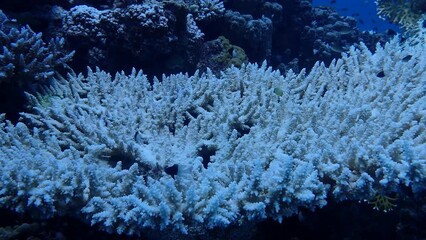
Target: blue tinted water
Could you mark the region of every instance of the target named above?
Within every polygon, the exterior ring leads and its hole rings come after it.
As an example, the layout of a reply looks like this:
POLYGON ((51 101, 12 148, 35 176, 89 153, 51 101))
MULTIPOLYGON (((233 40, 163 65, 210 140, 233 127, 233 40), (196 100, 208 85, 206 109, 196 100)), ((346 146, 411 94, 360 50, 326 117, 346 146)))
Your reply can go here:
POLYGON ((368 31, 372 30, 378 32, 384 32, 388 29, 391 29, 395 31, 399 31, 398 27, 378 17, 377 12, 376 5, 374 0, 313 0, 313 6, 330 6, 336 9, 337 12, 341 15, 347 16, 351 16, 357 19, 359 29, 363 30, 368 31))

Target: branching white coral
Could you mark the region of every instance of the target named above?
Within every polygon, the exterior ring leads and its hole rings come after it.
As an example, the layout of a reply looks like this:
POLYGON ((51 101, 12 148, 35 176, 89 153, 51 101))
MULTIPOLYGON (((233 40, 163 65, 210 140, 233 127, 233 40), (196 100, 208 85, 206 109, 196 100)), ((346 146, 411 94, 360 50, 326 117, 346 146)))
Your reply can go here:
POLYGON ((223 14, 225 12, 225 8, 223 2, 219 0, 197 0, 197 4, 196 19, 199 20, 207 20, 214 17, 215 16, 223 14))
POLYGON ((250 64, 239 69, 229 68, 219 78, 210 73, 191 76, 179 74, 151 82, 140 72, 135 71, 129 76, 118 74, 113 78, 108 74, 98 70, 60 80, 53 88, 44 90, 51 98, 30 97, 35 105, 33 114, 23 114, 22 122, 14 126, 4 121, 0 130, 0 175, 2 186, 0 193, 0 205, 17 210, 52 215, 58 212, 64 214, 81 209, 81 216, 108 231, 135 235, 145 229, 160 229, 187 234, 199 234, 207 229, 249 223, 270 217, 279 221, 303 208, 312 209, 326 205, 327 195, 339 200, 348 199, 358 200, 371 198, 377 193, 396 192, 405 184, 417 192, 425 190, 426 181, 426 47, 422 44, 411 45, 394 40, 373 53, 363 46, 350 52, 327 67, 318 63, 309 74, 289 72, 285 77, 265 66, 250 64))
POLYGON ((35 82, 41 82, 53 77, 56 71, 60 69, 68 68, 67 62, 71 61, 74 52, 67 53, 64 47, 65 43, 63 38, 53 38, 48 42, 44 42, 41 33, 36 33, 31 30, 29 26, 24 26, 20 28, 9 27, 7 23, 13 22, 7 18, 0 9, 0 83, 11 83, 18 86, 24 86, 33 84, 35 82))

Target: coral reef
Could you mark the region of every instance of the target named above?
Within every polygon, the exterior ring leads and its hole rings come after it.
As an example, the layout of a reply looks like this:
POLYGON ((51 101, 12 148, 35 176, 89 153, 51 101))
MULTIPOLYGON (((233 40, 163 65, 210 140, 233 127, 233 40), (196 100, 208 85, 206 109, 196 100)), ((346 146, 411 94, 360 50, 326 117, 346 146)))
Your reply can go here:
POLYGON ((251 62, 256 62, 260 63, 265 60, 269 61, 271 57, 272 38, 273 28, 272 22, 269 18, 265 17, 258 19, 253 18, 251 15, 245 15, 229 10, 224 13, 225 14, 220 25, 223 26, 221 33, 235 45, 239 46, 244 50, 251 62))
POLYGON ((79 239, 232 239, 265 239, 257 230, 263 222, 279 221, 287 238, 313 238, 321 235, 313 233, 292 235, 292 222, 298 222, 308 229, 313 226, 321 233, 318 214, 349 204, 354 220, 339 211, 330 213, 338 225, 352 229, 327 232, 329 236, 360 239, 365 228, 383 227, 381 220, 395 227, 391 234, 376 233, 377 238, 388 239, 398 234, 401 239, 408 239, 419 233, 424 235, 424 221, 426 185, 426 48, 426 31, 423 23, 425 1, 377 1, 382 15, 407 26, 418 24, 413 35, 411 27, 405 27, 407 35, 384 44, 381 36, 372 32, 359 32, 352 17, 342 17, 330 8, 312 8, 310 0, 147 0, 37 0, 0 1, 0 32, 0 213, 9 219, 0 219, 0 238, 79 239), (55 73, 71 69, 68 64, 74 69, 68 75, 55 73), (75 223, 86 230, 75 231, 75 223), (87 75, 74 73, 86 70, 90 66, 87 75), (365 220, 376 222, 365 227, 365 220), (120 70, 114 77, 108 74, 120 70))
POLYGON ((426 28, 426 0, 375 0, 378 7, 378 12, 383 18, 391 21, 402 26, 405 31, 409 34, 414 34, 419 32, 420 28, 426 28))
POLYGON ((209 71, 202 75, 189 76, 181 74, 164 77, 161 82, 155 79, 152 85, 142 72, 133 71, 129 76, 119 72, 114 78, 102 71, 89 71, 88 75, 70 75, 44 91, 48 99, 29 96, 34 104, 34 113, 22 113, 23 121, 14 125, 2 119, 0 131, 0 205, 18 212, 28 212, 39 217, 51 217, 56 214, 77 216, 107 231, 128 234, 160 230, 164 233, 152 232, 154 239, 186 239, 200 235, 211 229, 223 229, 234 226, 246 226, 269 217, 278 221, 297 213, 302 209, 313 209, 324 206, 330 197, 336 201, 370 199, 379 194, 399 193, 402 187, 407 187, 417 194, 424 192, 426 180, 426 96, 426 49, 424 44, 401 43, 396 39, 371 53, 364 44, 359 49, 351 48, 349 53, 327 67, 318 62, 309 74, 289 72, 285 77, 263 65, 249 64, 238 68, 229 68, 218 78, 209 71))
POLYGON ((208 3, 201 1, 204 10, 196 10, 178 2, 163 2, 151 1, 140 4, 132 4, 116 8, 101 10, 83 5, 75 6, 68 11, 64 10, 63 24, 56 30, 63 33, 64 38, 77 50, 77 57, 81 60, 75 69, 82 70, 88 65, 93 66, 98 66, 110 71, 125 70, 130 71, 132 67, 142 67, 147 70, 149 75, 157 75, 161 72, 176 73, 182 71, 194 71, 198 62, 204 40, 204 35, 197 25, 199 21, 210 21, 216 17, 215 7, 218 3, 208 3), (210 14, 204 12, 209 4, 212 4, 210 14))
POLYGON ((224 69, 226 69, 232 66, 240 67, 244 64, 248 64, 248 58, 245 53, 243 49, 235 45, 231 44, 229 40, 222 36, 217 39, 207 42, 204 45, 202 57, 197 65, 197 69, 204 72, 209 68, 214 74, 218 74, 224 69))
POLYGON ((0 107, 0 113, 6 113, 7 118, 13 122, 17 121, 19 112, 25 109, 27 102, 23 92, 26 91, 34 93, 38 86, 42 84, 48 84, 55 72, 64 72, 68 70, 68 64, 72 59, 74 52, 67 52, 64 47, 64 38, 53 38, 46 43, 43 39, 41 33, 36 33, 27 26, 22 26, 14 20, 10 20, 0 9, 0 107))
POLYGON ((27 25, 20 28, 17 24, 8 19, 0 9, 0 43, 2 47, 0 50, 0 83, 13 83, 20 86, 29 85, 36 81, 45 81, 53 76, 55 71, 61 68, 68 68, 67 64, 71 59, 74 52, 66 53, 64 49, 64 39, 60 38, 55 38, 46 43, 42 40, 42 34, 33 32, 27 25))
MULTIPOLYGON (((310 26, 305 27, 306 33, 310 42, 312 42, 313 48, 313 55, 310 57, 311 61, 315 59, 320 59, 326 62, 330 62, 334 59, 339 58, 343 52, 347 52, 352 45, 357 44, 362 41, 365 42, 373 36, 357 31, 356 20, 351 17, 343 17, 338 15, 333 9, 326 7, 318 7, 312 9, 315 18, 310 26)), ((374 43, 380 39, 375 39, 374 43)))
MULTIPOLYGON (((260 64, 265 60, 272 66, 285 72, 289 69, 299 70, 303 68, 311 68, 316 61, 323 61, 329 64, 333 58, 337 58, 352 45, 362 41, 372 50, 377 42, 381 41, 381 36, 362 32, 355 28, 353 19, 341 17, 331 10, 313 8, 309 0, 239 1, 200 0, 170 1, 112 0, 106 1, 82 0, 80 1, 44 1, 35 5, 28 3, 25 8, 18 8, 9 3, 0 3, 0 9, 4 4, 4 10, 19 21, 27 23, 38 32, 43 32, 44 36, 52 37, 60 35, 65 38, 66 46, 77 51, 71 65, 76 72, 84 71, 87 65, 101 68, 110 72, 123 71, 130 72, 132 67, 145 69, 146 75, 159 77, 162 73, 195 72, 197 65, 205 65, 208 56, 204 55, 203 45, 224 35, 233 44, 243 49, 250 61, 260 64)), ((217 68, 218 64, 207 67, 217 68)))

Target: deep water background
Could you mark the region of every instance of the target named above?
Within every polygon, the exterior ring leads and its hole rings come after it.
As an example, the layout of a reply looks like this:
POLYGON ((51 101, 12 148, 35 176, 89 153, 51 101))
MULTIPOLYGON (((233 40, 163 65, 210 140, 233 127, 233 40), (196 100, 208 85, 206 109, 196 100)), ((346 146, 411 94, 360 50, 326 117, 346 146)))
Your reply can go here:
POLYGON ((313 0, 313 6, 326 6, 334 8, 340 15, 345 16, 351 16, 357 19, 359 29, 366 31, 372 30, 378 32, 386 32, 389 28, 399 33, 399 27, 387 21, 380 18, 377 14, 376 4, 374 0, 313 0))

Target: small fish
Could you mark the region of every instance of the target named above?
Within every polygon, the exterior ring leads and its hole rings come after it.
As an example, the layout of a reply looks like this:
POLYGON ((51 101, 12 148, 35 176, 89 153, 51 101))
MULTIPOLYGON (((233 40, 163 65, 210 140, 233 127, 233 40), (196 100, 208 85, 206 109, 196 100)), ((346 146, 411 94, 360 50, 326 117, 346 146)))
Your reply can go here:
POLYGON ((353 33, 354 31, 352 28, 348 27, 342 27, 339 31, 340 34, 344 34, 344 35, 353 33))
POLYGON ((383 78, 385 76, 384 71, 380 71, 376 76, 380 78, 383 78))
POLYGON ((408 55, 402 59, 402 61, 407 62, 412 58, 412 55, 408 55))
POLYGON ((102 5, 99 6, 100 11, 101 10, 105 10, 110 9, 110 6, 102 4, 102 5))
POLYGON ((336 2, 336 0, 331 0, 330 3, 331 4, 335 4, 336 2))
POLYGON ((395 31, 391 29, 387 29, 386 32, 387 35, 391 36, 395 36, 397 34, 396 31, 395 31))
POLYGON ((350 9, 346 8, 342 8, 339 10, 344 11, 348 11, 350 9))
POLYGON ((274 93, 278 96, 280 97, 283 96, 283 92, 284 93, 282 89, 277 87, 275 88, 274 89, 274 93))
POLYGON ((341 53, 345 51, 341 46, 337 45, 330 45, 329 49, 336 53, 341 53))
POLYGON ((364 21, 362 19, 358 19, 358 21, 360 24, 364 24, 364 21))

